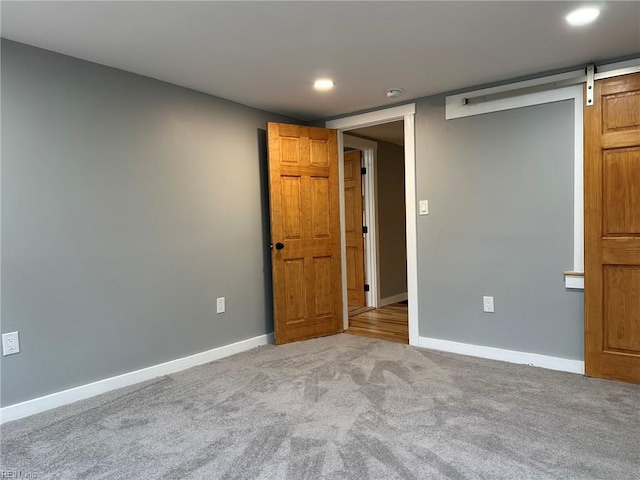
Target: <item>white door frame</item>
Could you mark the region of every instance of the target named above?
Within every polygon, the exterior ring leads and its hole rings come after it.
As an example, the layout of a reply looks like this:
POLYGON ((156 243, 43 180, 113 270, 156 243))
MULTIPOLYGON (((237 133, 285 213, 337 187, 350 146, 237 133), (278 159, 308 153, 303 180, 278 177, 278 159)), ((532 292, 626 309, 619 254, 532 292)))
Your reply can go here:
MULTIPOLYGON (((366 307, 378 308, 380 300, 378 284, 379 274, 378 230, 377 203, 377 192, 375 186, 375 181, 377 173, 377 142, 343 134, 343 147, 355 148, 362 152, 363 164, 367 171, 363 183, 364 210, 365 214, 364 223, 368 228, 368 232, 365 236, 365 257, 364 261, 365 271, 365 283, 369 284, 369 289, 366 293, 366 307)), ((348 329, 348 318, 345 318, 344 323, 348 329)))
POLYGON ((326 128, 338 129, 339 177, 342 262, 343 317, 345 328, 348 328, 348 311, 346 285, 346 242, 345 229, 343 152, 344 146, 343 131, 402 120, 404 124, 405 156, 405 185, 407 256, 408 312, 409 336, 409 345, 418 346, 419 334, 418 295, 416 205, 416 188, 415 129, 414 124, 415 104, 407 104, 399 106, 367 113, 345 117, 325 122, 326 128))

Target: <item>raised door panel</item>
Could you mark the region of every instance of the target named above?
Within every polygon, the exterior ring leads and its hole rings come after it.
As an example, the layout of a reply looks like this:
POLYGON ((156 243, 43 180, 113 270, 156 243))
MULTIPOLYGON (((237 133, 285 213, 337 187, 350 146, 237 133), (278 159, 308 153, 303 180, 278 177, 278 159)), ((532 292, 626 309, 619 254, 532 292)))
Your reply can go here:
POLYGON ((640 132, 640 85, 630 85, 625 76, 616 79, 612 79, 610 83, 601 87, 602 101, 600 124, 603 148, 607 149, 614 148, 622 148, 637 145, 637 137, 640 132))
POLYGON ((282 220, 284 239, 290 240, 295 239, 301 239, 303 235, 302 212, 301 208, 302 204, 302 186, 300 177, 281 177, 282 193, 282 207, 281 212, 283 216, 282 220))
POLYGON ((286 312, 285 323, 290 324, 304 322, 307 315, 306 308, 306 287, 305 262, 303 258, 294 258, 284 260, 284 289, 286 293, 286 312))
POLYGON ((300 157, 299 152, 300 150, 299 139, 295 138, 283 138, 281 142, 282 156, 282 162, 292 164, 300 164, 300 157))
POLYGON ((345 188, 345 192, 344 196, 345 202, 345 232, 347 235, 356 233, 357 218, 356 199, 356 192, 354 186, 350 186, 345 188))
POLYGON ((328 148, 326 138, 319 139, 312 139, 310 142, 310 160, 309 164, 313 166, 318 166, 325 167, 329 165, 329 161, 328 148))
POLYGON ((315 300, 315 318, 330 316, 334 314, 333 290, 334 286, 333 280, 335 276, 333 259, 329 256, 324 257, 315 257, 313 261, 315 300))
POLYGON ((327 238, 331 237, 331 223, 332 215, 329 192, 330 188, 329 179, 324 177, 311 177, 310 197, 312 217, 312 230, 314 239, 327 238))
POLYGON ((604 152, 603 157, 603 202, 604 214, 603 219, 605 235, 640 235, 640 148, 617 149, 604 152))
POLYGON ((358 248, 351 246, 347 246, 346 251, 347 275, 347 289, 349 293, 354 292, 359 288, 357 278, 356 272, 358 267, 358 248))
POLYGON ((640 267, 627 267, 605 266, 604 271, 604 323, 605 327, 604 346, 606 351, 616 351, 640 355, 640 267))
POLYGON ((603 125, 603 133, 640 128, 640 91, 634 91, 617 94, 608 95, 603 97, 603 113, 602 117, 603 125))
MULTIPOLYGON (((344 169, 344 179, 345 183, 347 182, 356 181, 356 163, 354 159, 350 159, 348 154, 345 154, 344 169)), ((359 177, 359 171, 358 174, 359 177)))
POLYGON ((602 260, 602 264, 609 265, 640 265, 640 237, 610 237, 608 238, 602 238, 601 244, 602 260))
POLYGON ((299 132, 299 127, 292 125, 290 126, 286 126, 280 129, 279 150, 280 148, 280 162, 286 164, 299 165, 301 162, 301 154, 299 132))

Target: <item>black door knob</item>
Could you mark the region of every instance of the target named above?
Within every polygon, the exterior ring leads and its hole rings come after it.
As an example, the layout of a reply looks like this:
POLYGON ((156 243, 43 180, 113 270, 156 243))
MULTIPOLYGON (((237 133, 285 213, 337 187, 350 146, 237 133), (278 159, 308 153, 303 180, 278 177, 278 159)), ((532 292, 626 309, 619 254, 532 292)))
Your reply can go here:
POLYGON ((281 250, 286 246, 283 243, 279 242, 278 241, 275 245, 275 247, 277 250, 281 250))

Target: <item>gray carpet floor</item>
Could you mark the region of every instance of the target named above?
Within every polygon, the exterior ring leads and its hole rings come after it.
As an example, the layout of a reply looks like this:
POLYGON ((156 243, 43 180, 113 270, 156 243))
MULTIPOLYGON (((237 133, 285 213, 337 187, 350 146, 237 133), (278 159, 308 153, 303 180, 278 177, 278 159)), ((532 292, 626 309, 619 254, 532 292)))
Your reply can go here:
POLYGON ((401 479, 640 479, 640 387, 553 371, 431 351, 410 346, 347 335, 339 335, 277 347, 268 346, 2 425, 1 468, 4 472, 16 469, 42 479, 401 479))

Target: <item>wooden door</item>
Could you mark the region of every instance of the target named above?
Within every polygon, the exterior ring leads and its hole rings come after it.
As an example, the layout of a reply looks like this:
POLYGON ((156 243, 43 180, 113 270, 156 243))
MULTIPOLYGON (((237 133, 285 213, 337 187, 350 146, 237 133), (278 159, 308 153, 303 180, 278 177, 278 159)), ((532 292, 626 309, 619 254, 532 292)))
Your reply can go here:
POLYGON ((279 344, 343 332, 341 271, 337 132, 333 130, 285 124, 268 123, 270 205, 275 343, 279 344))
POLYGON ((594 107, 585 107, 585 157, 584 172, 585 190, 585 369, 587 375, 636 383, 640 383, 640 73, 598 81, 595 85, 594 107))
POLYGON ((344 152, 344 189, 345 211, 346 256, 347 278, 347 293, 349 310, 366 306, 365 301, 364 248, 363 225, 363 207, 361 165, 361 151, 344 152))

